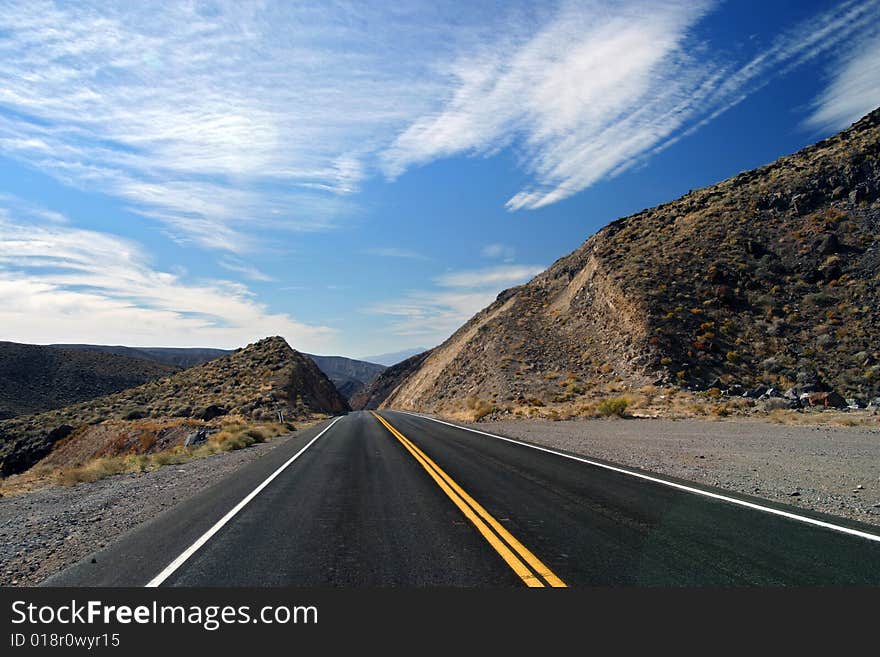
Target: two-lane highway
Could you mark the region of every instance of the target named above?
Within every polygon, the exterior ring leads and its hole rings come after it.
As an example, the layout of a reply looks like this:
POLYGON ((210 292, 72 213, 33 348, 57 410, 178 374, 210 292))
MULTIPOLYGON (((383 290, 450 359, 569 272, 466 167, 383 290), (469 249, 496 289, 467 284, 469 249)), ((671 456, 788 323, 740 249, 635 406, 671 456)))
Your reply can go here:
POLYGON ((880 531, 857 524, 548 451, 404 412, 355 412, 306 431, 211 488, 169 510, 45 583, 50 585, 275 586, 468 586, 473 587, 627 585, 880 585, 880 531))

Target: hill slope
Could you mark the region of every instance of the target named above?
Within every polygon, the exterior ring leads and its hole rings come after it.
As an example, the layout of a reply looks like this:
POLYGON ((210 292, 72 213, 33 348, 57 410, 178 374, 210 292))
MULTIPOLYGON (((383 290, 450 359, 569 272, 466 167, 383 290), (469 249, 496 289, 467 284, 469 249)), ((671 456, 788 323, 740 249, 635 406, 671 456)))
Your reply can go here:
POLYGON ((23 471, 45 457, 60 440, 68 451, 77 453, 81 459, 168 447, 183 441, 194 428, 220 417, 233 416, 260 421, 274 419, 281 410, 285 420, 308 417, 317 413, 335 414, 348 410, 348 405, 329 380, 308 357, 290 348, 282 337, 265 339, 223 357, 141 386, 79 404, 33 416, 15 418, 0 422, 0 471, 4 476, 23 471))
POLYGON ((330 379, 344 398, 351 400, 387 368, 384 365, 337 356, 322 356, 307 354, 330 379))
POLYGON ((387 368, 349 400, 353 409, 374 409, 379 408, 383 401, 391 396, 397 387, 411 374, 418 370, 431 353, 430 350, 412 356, 398 363, 387 368))
POLYGON ((389 391, 382 406, 448 412, 523 406, 570 405, 588 393, 632 390, 653 384, 692 389, 752 387, 761 384, 782 389, 799 385, 801 390, 834 389, 847 396, 870 399, 880 393, 880 113, 879 109, 839 134, 774 163, 689 194, 677 200, 613 222, 527 284, 507 290, 392 386, 381 377, 373 387, 389 391))
POLYGON ((107 353, 86 352, 47 346, 0 342, 0 419, 50 410, 127 389, 177 372, 177 367, 160 364, 153 361, 107 353))
POLYGON ((64 344, 53 345, 53 346, 80 351, 110 353, 137 358, 155 361, 183 369, 189 368, 229 354, 230 350, 207 348, 179 348, 157 347, 130 347, 114 345, 64 344))

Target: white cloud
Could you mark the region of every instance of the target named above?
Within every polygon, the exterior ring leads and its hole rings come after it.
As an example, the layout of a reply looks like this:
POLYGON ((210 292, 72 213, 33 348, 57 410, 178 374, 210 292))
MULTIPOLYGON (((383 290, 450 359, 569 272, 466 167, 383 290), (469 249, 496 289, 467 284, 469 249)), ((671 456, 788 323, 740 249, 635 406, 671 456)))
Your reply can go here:
POLYGON ((379 248, 372 248, 364 250, 364 254, 385 257, 418 260, 426 260, 427 257, 417 252, 411 250, 394 247, 381 247, 379 248))
POLYGON ((488 244, 481 249, 481 255, 486 258, 493 259, 500 259, 506 262, 511 262, 515 259, 516 253, 516 248, 511 245, 499 243, 492 244, 488 244))
POLYGON ((509 286, 529 279, 543 271, 544 267, 532 265, 506 265, 479 269, 454 272, 441 275, 434 279, 437 284, 443 287, 466 288, 499 288, 499 286, 509 286))
POLYGON ((328 346, 336 332, 326 327, 304 324, 283 313, 274 313, 258 302, 243 284, 217 280, 188 283, 179 275, 155 269, 137 244, 106 233, 83 230, 64 225, 12 223, 0 214, 0 322, 5 340, 42 343, 96 342, 109 344, 232 347, 241 346, 267 335, 284 335, 295 349, 314 350, 328 346))
POLYGON ((843 129, 880 105, 880 34, 874 34, 871 38, 861 41, 842 58, 833 80, 816 101, 814 112, 806 123, 814 128, 836 130, 843 129))
POLYGON ((246 278, 253 281, 262 282, 274 282, 276 279, 266 274, 253 265, 236 258, 229 257, 220 259, 219 264, 224 268, 234 272, 242 274, 246 278))
POLYGON ((431 290, 411 291, 401 298, 374 305, 366 309, 367 313, 391 317, 390 330, 392 334, 404 338, 418 339, 425 343, 436 344, 441 342, 479 311, 489 305, 503 289, 526 282, 545 268, 534 265, 503 265, 495 267, 446 273, 433 279, 437 287, 431 290))

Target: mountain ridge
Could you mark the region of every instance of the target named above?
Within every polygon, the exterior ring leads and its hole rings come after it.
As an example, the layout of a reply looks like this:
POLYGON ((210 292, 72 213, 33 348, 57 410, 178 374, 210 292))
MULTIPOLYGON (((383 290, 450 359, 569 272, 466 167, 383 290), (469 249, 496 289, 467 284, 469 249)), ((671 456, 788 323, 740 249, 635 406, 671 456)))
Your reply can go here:
POLYGON ((387 370, 374 385, 388 393, 379 406, 427 411, 481 415, 499 410, 513 412, 546 407, 575 408, 590 396, 662 387, 687 390, 790 390, 795 395, 817 390, 838 390, 842 396, 867 400, 880 394, 880 318, 876 302, 880 295, 878 234, 880 230, 880 113, 877 109, 845 131, 774 162, 689 193, 680 198, 611 222, 526 284, 506 290, 408 371, 387 370))

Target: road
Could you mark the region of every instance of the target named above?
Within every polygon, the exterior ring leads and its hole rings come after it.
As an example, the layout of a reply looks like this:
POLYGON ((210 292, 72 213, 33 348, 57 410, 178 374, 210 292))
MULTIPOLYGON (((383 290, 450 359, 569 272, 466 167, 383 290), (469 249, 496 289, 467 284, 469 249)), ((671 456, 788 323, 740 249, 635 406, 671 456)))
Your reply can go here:
POLYGON ((597 462, 591 463, 405 413, 382 410, 379 414, 357 411, 305 431, 223 481, 167 511, 45 583, 58 586, 178 586, 459 587, 880 585, 880 531, 872 527, 597 462))

